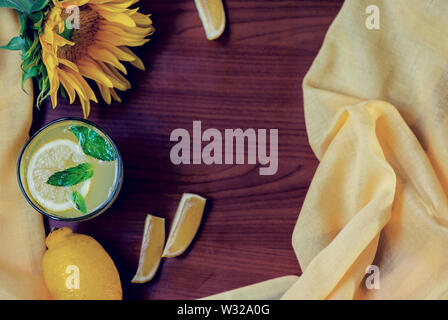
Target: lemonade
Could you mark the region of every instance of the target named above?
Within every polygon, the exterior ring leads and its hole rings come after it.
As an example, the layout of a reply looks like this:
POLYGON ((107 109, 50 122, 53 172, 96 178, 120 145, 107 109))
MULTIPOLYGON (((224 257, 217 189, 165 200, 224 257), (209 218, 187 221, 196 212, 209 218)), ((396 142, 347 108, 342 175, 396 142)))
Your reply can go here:
POLYGON ((25 196, 31 205, 38 211, 54 219, 72 221, 88 219, 101 213, 109 207, 115 199, 120 189, 122 181, 122 162, 117 148, 109 136, 91 122, 79 119, 61 119, 53 122, 41 129, 30 139, 23 149, 18 162, 18 176, 19 184, 25 196))

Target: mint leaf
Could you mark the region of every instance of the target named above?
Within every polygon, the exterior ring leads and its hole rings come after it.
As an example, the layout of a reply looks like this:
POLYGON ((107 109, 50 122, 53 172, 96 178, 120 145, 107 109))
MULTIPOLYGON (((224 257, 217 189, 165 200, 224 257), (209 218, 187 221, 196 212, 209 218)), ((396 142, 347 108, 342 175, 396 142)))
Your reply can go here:
POLYGON ((53 175, 48 178, 47 183, 54 186, 59 186, 64 187, 69 186, 73 186, 90 178, 93 176, 93 168, 91 164, 87 163, 82 163, 80 165, 66 169, 66 170, 54 173, 53 175))
POLYGON ((75 205, 77 209, 83 213, 87 214, 87 210, 85 200, 82 195, 78 192, 74 190, 72 192, 72 198, 75 205))
POLYGON ((111 161, 115 160, 117 156, 115 151, 111 144, 105 139, 95 131, 91 129, 84 126, 75 125, 70 127, 70 131, 76 136, 85 154, 90 156, 99 160, 107 161, 111 161))
POLYGON ((15 50, 23 50, 25 45, 25 40, 22 38, 18 36, 13 38, 12 38, 7 45, 1 46, 0 45, 0 49, 15 50))

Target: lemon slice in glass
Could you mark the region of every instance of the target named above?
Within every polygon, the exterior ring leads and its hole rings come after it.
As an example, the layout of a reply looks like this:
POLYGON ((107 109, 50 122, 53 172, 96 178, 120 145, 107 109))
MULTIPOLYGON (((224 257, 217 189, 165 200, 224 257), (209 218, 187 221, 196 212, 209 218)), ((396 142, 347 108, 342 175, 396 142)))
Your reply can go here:
POLYGON ((206 33, 207 39, 212 40, 217 39, 224 32, 226 22, 226 18, 222 0, 194 0, 201 19, 204 28, 206 33))
POLYGON ((162 257, 175 257, 182 254, 189 246, 196 234, 201 222, 206 201, 206 199, 196 194, 184 193, 178 207, 176 213, 162 257))
POLYGON ((131 282, 134 283, 144 283, 150 281, 156 273, 158 268, 159 267, 165 240, 165 219, 157 217, 148 214, 145 221, 145 226, 143 238, 141 246, 138 268, 136 274, 131 282))
MULTIPOLYGON (((61 212, 73 208, 72 191, 71 187, 58 187, 50 185, 46 183, 49 177, 55 173, 80 164, 86 162, 87 158, 78 144, 68 139, 58 139, 50 142, 39 148, 31 157, 27 170, 27 182, 29 190, 32 196, 41 206, 50 211, 57 212, 61 212)), ((84 197, 86 197, 90 187, 91 179, 72 187, 84 197)))

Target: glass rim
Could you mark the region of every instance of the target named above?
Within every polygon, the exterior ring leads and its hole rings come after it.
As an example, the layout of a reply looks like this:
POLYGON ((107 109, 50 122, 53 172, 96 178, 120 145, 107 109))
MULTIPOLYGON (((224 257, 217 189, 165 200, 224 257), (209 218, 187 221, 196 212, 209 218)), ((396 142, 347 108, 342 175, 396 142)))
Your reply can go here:
POLYGON ((17 178, 20 189, 25 198, 28 202, 37 212, 53 220, 67 222, 77 222, 87 220, 100 214, 106 210, 114 201, 120 191, 123 180, 123 165, 121 155, 118 148, 113 140, 107 132, 96 124, 86 119, 75 117, 63 117, 50 122, 39 129, 30 137, 22 148, 17 161, 17 178), (51 126, 64 121, 77 121, 82 122, 95 128, 101 132, 109 141, 117 154, 117 162, 118 166, 117 179, 113 191, 105 202, 100 206, 89 214, 77 217, 69 218, 54 216, 44 211, 35 204, 30 198, 25 190, 22 182, 20 169, 23 155, 29 144, 44 130, 51 126))

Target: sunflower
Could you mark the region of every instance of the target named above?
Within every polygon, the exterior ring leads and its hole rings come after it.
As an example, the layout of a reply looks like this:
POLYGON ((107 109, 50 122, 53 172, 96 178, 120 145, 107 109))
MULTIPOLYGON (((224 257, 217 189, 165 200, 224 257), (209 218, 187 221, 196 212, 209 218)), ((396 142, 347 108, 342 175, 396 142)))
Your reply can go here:
POLYGON ((71 104, 78 96, 82 106, 84 117, 87 118, 90 112, 90 101, 98 102, 96 96, 89 83, 86 79, 92 80, 98 87, 102 97, 106 103, 110 104, 112 99, 121 102, 116 90, 125 91, 131 87, 129 81, 123 76, 128 73, 122 62, 127 62, 140 69, 144 70, 144 64, 128 47, 140 46, 149 41, 148 36, 152 34, 154 30, 150 16, 138 12, 138 8, 130 9, 138 0, 53 0, 53 6, 48 10, 39 39, 41 47, 41 60, 45 66, 49 84, 48 94, 51 98, 53 108, 57 107, 57 97, 60 90, 64 96, 68 95, 71 104), (65 22, 71 12, 71 6, 77 6, 79 10, 79 29, 68 29, 65 22))

